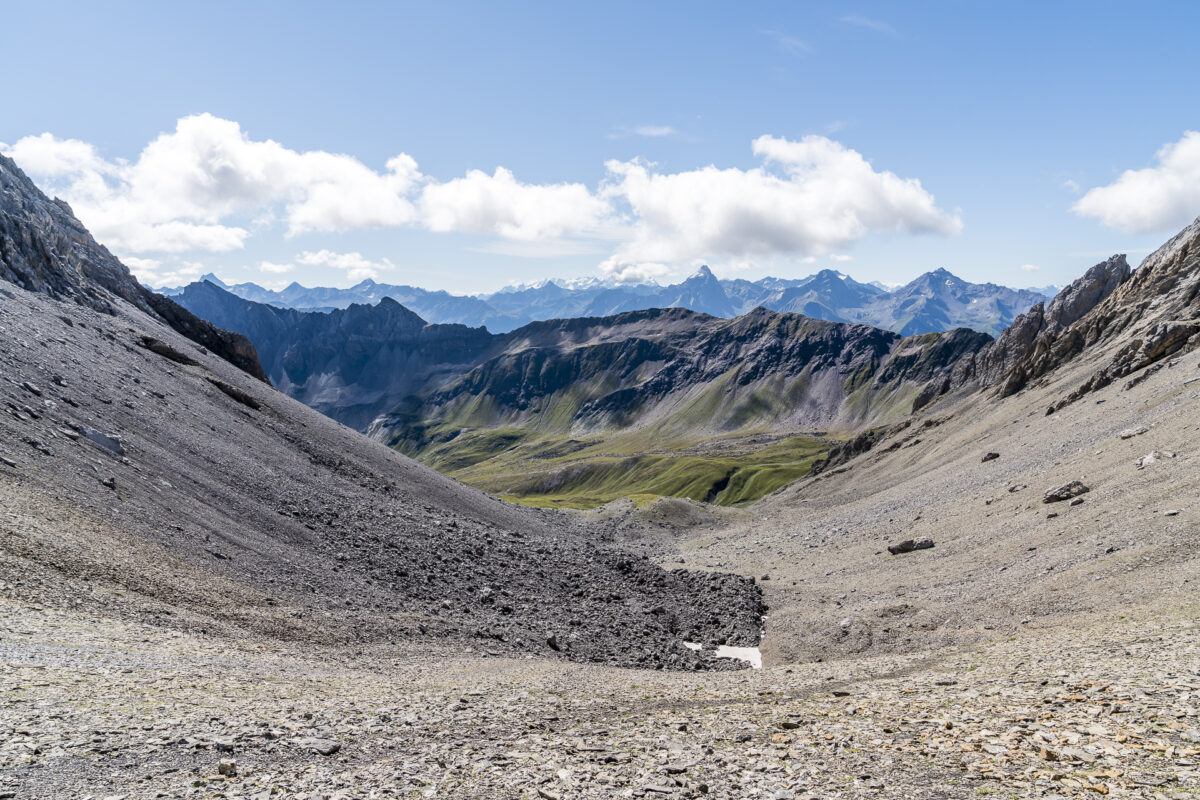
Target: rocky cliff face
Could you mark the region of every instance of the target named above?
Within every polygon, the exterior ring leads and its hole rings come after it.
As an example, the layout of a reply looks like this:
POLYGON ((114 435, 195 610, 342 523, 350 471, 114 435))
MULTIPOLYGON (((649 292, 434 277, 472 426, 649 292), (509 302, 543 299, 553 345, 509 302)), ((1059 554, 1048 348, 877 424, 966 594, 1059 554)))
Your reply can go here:
POLYGON ((1039 304, 1017 318, 996 341, 980 349, 972 358, 963 359, 947 381, 927 386, 916 404, 918 408, 959 387, 993 388, 1000 397, 1011 395, 1083 355, 1104 352, 1105 362, 1084 383, 1051 408, 1051 412, 1113 382, 1147 368, 1156 369, 1165 357, 1200 346, 1200 218, 1147 257, 1132 273, 1124 255, 1115 255, 1096 265, 1060 293, 1046 306, 1039 304))
POLYGON ((976 377, 984 387, 1003 382, 1000 393, 1007 395, 1019 390, 1031 379, 1043 374, 1055 365, 1055 359, 1048 357, 1054 343, 1074 324, 1116 291, 1130 277, 1131 271, 1124 255, 1115 255, 1089 269, 1085 274, 1063 290, 1045 307, 1040 303, 1021 316, 997 339, 996 343, 979 354, 975 360, 976 377))
POLYGON ((252 345, 244 337, 217 328, 192 314, 168 298, 156 294, 139 285, 125 266, 87 232, 63 200, 47 198, 9 158, 0 155, 0 278, 29 291, 41 293, 60 300, 69 300, 106 313, 114 313, 113 299, 119 298, 164 321, 174 329, 258 378, 266 380, 252 345))
POLYGON ((1109 298, 1129 279, 1131 271, 1124 255, 1115 255, 1091 268, 1082 276, 1060 292, 1048 305, 1038 303, 1021 315, 993 341, 971 353, 963 353, 949 376, 927 384, 914 404, 914 410, 922 408, 947 393, 965 386, 984 388, 996 387, 1000 396, 1008 396, 1022 389, 1032 380, 1045 374, 1075 355, 1083 348, 1088 338, 1073 327, 1109 298))
POLYGON ((1102 367, 1059 405, 1065 404, 1145 368, 1158 369, 1165 357, 1200 346, 1200 222, 1200 217, 1143 261, 1135 273, 1104 298, 1096 307, 1058 334, 1041 353, 1036 354, 1024 368, 1032 379, 1083 352, 1105 346, 1117 347, 1102 367))

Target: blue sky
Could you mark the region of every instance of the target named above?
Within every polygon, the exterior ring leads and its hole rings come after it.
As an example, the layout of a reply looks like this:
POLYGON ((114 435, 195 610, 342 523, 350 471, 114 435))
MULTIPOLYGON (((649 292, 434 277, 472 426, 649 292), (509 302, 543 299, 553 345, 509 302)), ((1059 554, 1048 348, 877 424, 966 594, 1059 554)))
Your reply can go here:
POLYGON ((680 277, 706 262, 721 276, 803 275, 829 265, 863 280, 901 281, 942 266, 968 279, 1024 286, 1066 282, 1111 252, 1128 252, 1133 263, 1200 212, 1200 133, 1195 77, 1200 74, 1200 4, 1188 3, 511 3, 505 4, 95 3, 10 4, 1 33, 9 71, 0 143, 47 190, 65 197, 98 236, 150 283, 185 281, 206 270, 235 281, 347 285, 363 277, 469 293, 551 276, 680 277))

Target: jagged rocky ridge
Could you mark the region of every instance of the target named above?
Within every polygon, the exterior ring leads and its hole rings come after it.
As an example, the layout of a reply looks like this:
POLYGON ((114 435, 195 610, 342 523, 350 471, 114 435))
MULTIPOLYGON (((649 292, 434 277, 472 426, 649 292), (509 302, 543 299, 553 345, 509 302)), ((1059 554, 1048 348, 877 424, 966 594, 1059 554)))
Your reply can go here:
POLYGON ((1045 373, 1068 357, 1060 346, 1057 355, 1050 355, 1056 341, 1078 321, 1111 295, 1130 277, 1131 271, 1124 255, 1117 254, 1091 268, 1082 276, 1060 292, 1049 304, 1039 303, 1013 321, 995 341, 982 348, 969 359, 964 359, 941 384, 929 384, 914 404, 914 410, 921 408, 947 392, 965 386, 986 388, 998 385, 1001 396, 1008 396, 1023 388, 1031 379, 1045 373))
POLYGON ((93 238, 75 217, 65 201, 47 198, 9 158, 0 154, 0 278, 30 291, 40 292, 59 299, 68 299, 100 311, 112 313, 114 299, 119 298, 161 319, 171 327, 257 378, 266 379, 253 347, 245 337, 220 329, 197 317, 170 299, 150 291, 136 281, 125 266, 93 238))
MULTIPOLYGON (((1125 388, 1133 388, 1167 363, 1168 356, 1200 347, 1200 217, 1143 260, 1136 271, 1131 271, 1125 256, 1119 253, 1096 265, 1058 294, 1046 308, 1039 304, 1021 316, 994 341, 960 363, 947 378, 928 384, 913 403, 916 411, 944 397, 982 389, 1006 398, 1036 383, 1079 358, 1107 349, 1107 359, 1081 385, 1046 409, 1048 415, 1113 382, 1132 375, 1125 388)), ((865 452, 894 431, 895 427, 867 430, 832 451, 812 469, 817 473, 844 463, 865 452)))
POLYGON ((301 311, 243 300, 207 281, 189 285, 176 299, 197 315, 246 335, 257 347, 266 372, 279 389, 330 417, 359 430, 365 430, 377 416, 430 384, 469 369, 490 348, 493 338, 485 329, 454 325, 427 325, 422 319, 390 298, 383 298, 376 306, 356 305, 326 313, 301 311))
POLYGON ((206 282, 189 286, 177 299, 196 313, 246 334, 257 345, 273 381, 292 395, 346 423, 369 429, 375 437, 421 451, 430 428, 449 423, 464 428, 513 425, 581 432, 655 424, 700 430, 853 428, 904 417, 922 387, 945 380, 960 361, 988 345, 990 336, 965 329, 907 337, 881 329, 759 309, 735 319, 722 319, 677 308, 627 312, 613 316, 537 322, 501 336, 456 325, 427 325, 392 301, 327 313, 303 312, 250 303, 206 282))
POLYGON ((97 614, 127 614, 155 624, 228 632, 248 631, 306 642, 377 646, 422 640, 511 655, 536 653, 632 666, 683 669, 733 669, 737 664, 686 648, 683 641, 753 645, 759 638, 764 607, 755 581, 729 574, 660 569, 647 559, 614 546, 610 536, 557 514, 512 507, 454 482, 323 417, 197 345, 166 324, 150 296, 130 291, 116 261, 99 250, 69 214, 47 213, 10 164, 5 162, 4 283, 0 285, 0 485, 11 513, 0 520, 0 590, 24 601, 70 606, 83 602, 97 614), (71 521, 51 530, 48 519, 71 521))

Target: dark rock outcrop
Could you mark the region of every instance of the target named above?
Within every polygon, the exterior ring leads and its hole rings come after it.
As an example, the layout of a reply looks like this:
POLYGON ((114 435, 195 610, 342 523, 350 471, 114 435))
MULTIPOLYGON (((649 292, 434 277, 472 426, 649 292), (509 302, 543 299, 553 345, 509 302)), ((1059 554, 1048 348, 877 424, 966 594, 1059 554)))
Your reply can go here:
POLYGON ((88 233, 64 201, 46 197, 10 158, 0 155, 0 278, 27 290, 78 303, 105 313, 114 313, 114 299, 119 298, 160 319, 179 332, 258 378, 266 380, 253 347, 245 337, 219 329, 192 314, 171 300, 148 290, 135 280, 126 267, 88 233))
POLYGON ((888 552, 894 555, 906 554, 920 550, 933 548, 935 544, 933 540, 926 537, 914 539, 908 539, 887 547, 888 552))
POLYGON ((1065 348, 1059 341, 1068 329, 1116 291, 1130 276, 1130 268, 1124 255, 1115 255, 1089 269, 1085 274, 1060 292, 1045 309, 1038 305, 1020 317, 999 337, 994 345, 979 354, 976 359, 976 376, 982 386, 1000 385, 1001 396, 1010 395, 1021 389, 1031 380, 1044 374, 1070 355, 1067 351, 1082 347, 1086 339, 1075 339, 1065 348))

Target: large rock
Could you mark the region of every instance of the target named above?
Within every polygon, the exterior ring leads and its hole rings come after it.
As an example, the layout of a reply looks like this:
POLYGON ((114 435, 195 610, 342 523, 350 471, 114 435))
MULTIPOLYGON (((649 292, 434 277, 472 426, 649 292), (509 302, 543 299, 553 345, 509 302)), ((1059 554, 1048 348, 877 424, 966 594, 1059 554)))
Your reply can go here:
POLYGON ((1047 504, 1070 500, 1090 491, 1090 488, 1078 480, 1074 480, 1060 486, 1047 491, 1043 498, 1043 503, 1047 504))
POLYGON ((908 539, 894 545, 888 546, 888 550, 892 555, 896 555, 910 553, 919 550, 934 548, 934 541, 926 537, 922 538, 908 539))

